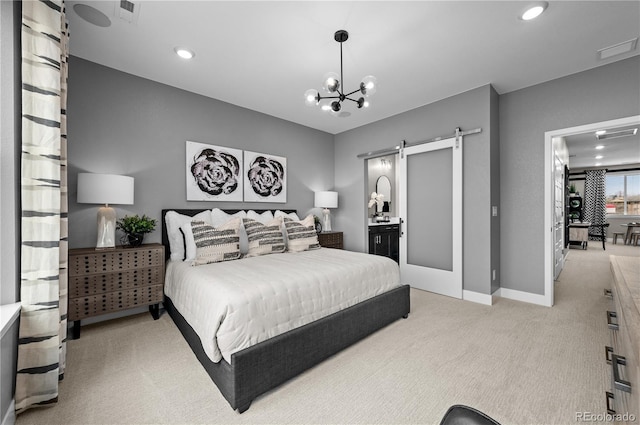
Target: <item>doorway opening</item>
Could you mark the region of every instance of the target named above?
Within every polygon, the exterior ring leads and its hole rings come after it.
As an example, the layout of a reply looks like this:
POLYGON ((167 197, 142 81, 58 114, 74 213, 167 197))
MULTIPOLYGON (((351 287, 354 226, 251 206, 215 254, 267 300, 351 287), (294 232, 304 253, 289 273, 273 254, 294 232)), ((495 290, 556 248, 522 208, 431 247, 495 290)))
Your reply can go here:
POLYGON ((633 116, 619 119, 600 122, 556 130, 545 132, 544 159, 544 185, 545 189, 544 200, 544 248, 545 252, 544 259, 544 293, 541 304, 549 307, 554 305, 554 278, 558 272, 557 267, 557 254, 556 224, 557 220, 556 185, 556 164, 557 156, 554 147, 554 139, 564 138, 578 134, 593 132, 606 128, 613 128, 634 125, 640 125, 640 116, 633 116))

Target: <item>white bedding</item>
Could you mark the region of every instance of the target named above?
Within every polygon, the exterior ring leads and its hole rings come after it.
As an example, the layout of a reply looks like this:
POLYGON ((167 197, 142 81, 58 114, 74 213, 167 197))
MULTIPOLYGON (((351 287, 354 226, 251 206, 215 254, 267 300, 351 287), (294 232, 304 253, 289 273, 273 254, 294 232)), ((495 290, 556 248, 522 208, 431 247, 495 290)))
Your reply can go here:
POLYGON ((400 286, 398 265, 390 258, 335 249, 322 248, 317 250, 267 255, 192 267, 187 263, 179 261, 168 261, 166 271, 165 292, 178 310, 199 336, 205 351, 213 362, 219 362, 223 357, 229 364, 233 353, 356 304, 394 288, 400 286))

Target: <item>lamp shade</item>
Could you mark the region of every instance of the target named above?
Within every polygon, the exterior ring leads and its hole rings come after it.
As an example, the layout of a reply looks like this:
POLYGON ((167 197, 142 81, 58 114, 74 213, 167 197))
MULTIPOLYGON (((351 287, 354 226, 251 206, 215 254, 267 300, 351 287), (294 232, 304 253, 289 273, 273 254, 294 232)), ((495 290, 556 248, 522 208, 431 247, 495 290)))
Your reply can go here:
POLYGON ((78 173, 77 203, 102 204, 115 204, 130 205, 134 203, 134 177, 108 174, 78 173))
POLYGON ((314 205, 317 208, 338 208, 338 193, 334 191, 319 191, 315 192, 314 205))

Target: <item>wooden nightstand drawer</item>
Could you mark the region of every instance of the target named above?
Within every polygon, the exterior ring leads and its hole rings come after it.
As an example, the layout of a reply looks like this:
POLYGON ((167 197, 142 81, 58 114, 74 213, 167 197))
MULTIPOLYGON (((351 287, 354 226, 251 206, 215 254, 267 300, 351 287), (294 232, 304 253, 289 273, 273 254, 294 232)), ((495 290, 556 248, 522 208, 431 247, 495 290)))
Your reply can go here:
POLYGON ((162 281, 162 267, 156 267, 152 268, 147 268, 128 270, 115 273, 91 274, 80 276, 69 276, 69 298, 81 297, 108 292, 130 289, 129 288, 150 286, 162 281))
POLYGON ((78 320, 99 315, 140 306, 145 306, 158 303, 162 301, 163 293, 163 284, 150 286, 119 291, 110 292, 84 297, 70 299, 68 315, 73 320, 78 320))
POLYGON ((323 247, 330 248, 343 249, 343 232, 332 231, 330 232, 322 232, 318 234, 318 238, 319 244, 323 247))
POLYGON ((70 276, 125 270, 137 269, 141 267, 163 267, 163 247, 151 246, 143 245, 143 249, 135 248, 116 248, 113 250, 107 250, 99 251, 86 249, 70 250, 69 255, 69 272, 70 276))
POLYGON ((148 244, 137 247, 118 247, 106 250, 97 250, 93 248, 69 250, 69 302, 68 317, 70 321, 74 321, 74 337, 78 339, 80 332, 80 320, 91 317, 122 310, 148 305, 154 318, 158 318, 159 304, 163 299, 164 271, 164 247, 159 244, 148 244))

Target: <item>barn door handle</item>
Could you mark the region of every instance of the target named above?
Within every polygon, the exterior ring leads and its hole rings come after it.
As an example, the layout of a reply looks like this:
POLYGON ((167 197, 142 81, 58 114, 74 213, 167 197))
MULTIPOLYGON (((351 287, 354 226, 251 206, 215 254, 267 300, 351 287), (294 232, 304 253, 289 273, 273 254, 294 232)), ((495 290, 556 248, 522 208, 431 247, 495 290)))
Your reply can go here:
POLYGON ((613 321, 614 318, 618 318, 616 312, 611 311, 607 311, 607 324, 609 328, 610 329, 614 330, 618 330, 619 329, 619 325, 613 321))
POLYGON ((610 355, 611 354, 613 354, 613 348, 609 346, 605 346, 605 359, 607 364, 612 364, 612 359, 610 355))
POLYGON ((607 413, 612 415, 615 414, 616 414, 616 412, 613 408, 610 402, 611 401, 615 398, 613 393, 608 391, 605 391, 606 397, 606 407, 607 413))

